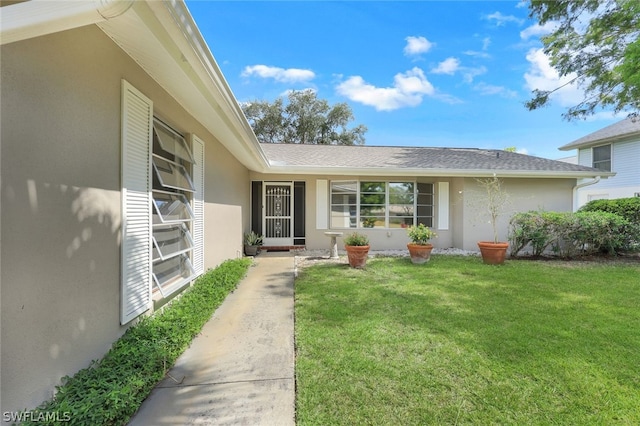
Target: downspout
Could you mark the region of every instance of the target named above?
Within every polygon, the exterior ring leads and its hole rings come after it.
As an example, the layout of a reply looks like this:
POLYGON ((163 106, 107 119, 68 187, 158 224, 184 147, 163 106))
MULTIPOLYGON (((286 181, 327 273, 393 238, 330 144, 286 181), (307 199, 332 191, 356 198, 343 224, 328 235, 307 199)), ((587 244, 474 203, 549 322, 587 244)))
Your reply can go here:
POLYGON ((104 0, 82 1, 58 1, 32 0, 2 7, 0 13, 0 44, 6 44, 101 22, 120 16, 129 10, 136 0, 104 0))
POLYGON ((601 176, 596 176, 593 180, 581 183, 574 186, 572 191, 573 197, 573 211, 575 212, 577 210, 578 202, 577 196, 578 198, 577 190, 582 188, 588 186, 596 184, 601 180, 601 176))

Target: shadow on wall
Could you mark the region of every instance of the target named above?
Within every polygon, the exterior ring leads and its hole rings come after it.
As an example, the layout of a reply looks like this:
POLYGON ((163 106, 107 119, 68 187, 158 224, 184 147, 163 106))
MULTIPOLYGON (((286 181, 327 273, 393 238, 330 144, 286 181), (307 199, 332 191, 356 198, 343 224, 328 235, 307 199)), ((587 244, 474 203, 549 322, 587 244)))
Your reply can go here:
POLYGON ((125 329, 119 325, 120 289, 120 192, 94 188, 87 188, 51 183, 39 183, 32 179, 26 179, 17 185, 4 179, 2 198, 3 243, 2 248, 2 388, 13 390, 2 394, 2 410, 20 409, 32 407, 49 398, 62 377, 74 373, 105 353, 113 342, 125 329))

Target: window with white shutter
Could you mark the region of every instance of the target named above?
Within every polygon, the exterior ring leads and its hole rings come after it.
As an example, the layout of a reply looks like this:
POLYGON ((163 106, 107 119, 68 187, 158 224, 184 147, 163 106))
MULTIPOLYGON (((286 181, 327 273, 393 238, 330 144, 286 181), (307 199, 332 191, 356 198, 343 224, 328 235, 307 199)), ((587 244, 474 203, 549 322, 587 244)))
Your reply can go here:
POLYGON ((181 134, 153 115, 153 102, 123 79, 122 86, 122 204, 121 287, 121 323, 126 324, 151 308, 153 285, 164 298, 183 288, 204 270, 204 142, 195 136, 191 137, 191 146, 181 134))

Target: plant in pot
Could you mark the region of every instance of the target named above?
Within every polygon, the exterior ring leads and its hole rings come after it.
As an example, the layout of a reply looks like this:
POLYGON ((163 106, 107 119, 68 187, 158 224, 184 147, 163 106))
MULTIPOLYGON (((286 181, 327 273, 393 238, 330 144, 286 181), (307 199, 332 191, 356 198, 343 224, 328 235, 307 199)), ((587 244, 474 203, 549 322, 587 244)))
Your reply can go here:
POLYGON ((370 246, 368 238, 366 235, 355 232, 344 237, 345 249, 347 253, 349 264, 352 268, 363 268, 366 264, 367 259, 370 246))
POLYGON ((263 243, 263 236, 258 234, 252 231, 244 235, 244 251, 247 256, 256 256, 260 252, 260 248, 263 243))
POLYGON ((498 236, 498 229, 497 225, 498 219, 504 212, 505 208, 509 202, 509 197, 507 192, 504 188, 502 182, 495 174, 492 178, 476 179, 483 191, 483 196, 482 201, 489 215, 489 221, 492 227, 493 235, 493 241, 479 241, 478 244, 484 264, 503 264, 505 260, 507 250, 509 246, 508 242, 500 242, 498 236))
POLYGON ((412 242, 407 244, 412 263, 417 264, 422 264, 428 262, 430 259, 431 253, 433 246, 429 241, 433 238, 437 237, 437 235, 433 230, 421 223, 417 226, 411 226, 407 229, 407 233, 412 242))

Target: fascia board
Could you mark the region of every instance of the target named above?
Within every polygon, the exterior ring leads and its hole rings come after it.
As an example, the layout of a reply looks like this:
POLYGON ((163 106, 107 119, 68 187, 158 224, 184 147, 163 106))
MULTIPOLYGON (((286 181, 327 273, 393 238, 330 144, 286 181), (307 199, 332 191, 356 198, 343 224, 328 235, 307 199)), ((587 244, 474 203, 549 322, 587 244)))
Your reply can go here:
POLYGON ((509 177, 516 178, 590 178, 599 176, 604 179, 616 175, 612 172, 607 173, 598 171, 591 172, 587 171, 571 171, 567 172, 547 171, 527 171, 497 170, 477 169, 473 170, 459 169, 418 169, 414 168, 402 169, 378 168, 354 168, 332 167, 301 167, 297 166, 291 167, 284 165, 273 165, 269 167, 268 173, 279 174, 314 175, 381 176, 394 176, 405 177, 414 176, 451 177, 490 177, 495 176, 507 178, 509 177))
POLYGON ((613 143, 640 140, 640 132, 635 132, 622 135, 599 139, 587 141, 580 143, 571 143, 563 146, 557 149, 564 151, 568 151, 576 149, 581 149, 613 143))
POLYGON ((130 8, 134 0, 51 1, 37 0, 33 0, 6 6, 0 8, 0 44, 5 44, 92 24, 104 21, 120 15, 130 8))

